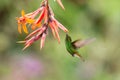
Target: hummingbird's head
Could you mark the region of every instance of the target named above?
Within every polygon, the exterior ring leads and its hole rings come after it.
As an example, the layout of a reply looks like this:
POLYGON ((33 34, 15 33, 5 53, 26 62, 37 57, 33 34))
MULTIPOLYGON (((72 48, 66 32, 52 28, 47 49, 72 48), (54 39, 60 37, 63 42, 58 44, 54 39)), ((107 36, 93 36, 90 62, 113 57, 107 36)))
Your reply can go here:
POLYGON ((72 41, 71 37, 67 34, 66 35, 66 41, 70 41, 71 42, 72 41))

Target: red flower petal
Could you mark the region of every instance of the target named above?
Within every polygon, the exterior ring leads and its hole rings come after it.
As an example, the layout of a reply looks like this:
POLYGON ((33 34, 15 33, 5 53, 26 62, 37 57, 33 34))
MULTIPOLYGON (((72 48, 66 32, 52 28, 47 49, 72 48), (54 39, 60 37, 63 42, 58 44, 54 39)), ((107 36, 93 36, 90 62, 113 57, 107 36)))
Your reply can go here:
POLYGON ((25 39, 27 39, 32 36, 39 32, 42 28, 38 28, 38 29, 29 34, 25 39))
POLYGON ((35 22, 35 24, 34 22, 31 28, 32 28, 33 31, 37 26, 39 26, 41 22, 45 15, 45 9, 47 8, 44 8, 39 17, 35 22))
POLYGON ((36 20, 36 24, 40 23, 43 18, 44 17, 46 8, 44 8, 39 17, 37 21, 36 20))
POLYGON ((56 20, 56 22, 59 28, 63 30, 64 32, 68 32, 68 30, 60 23, 56 20))
POLYGON ((55 26, 54 22, 50 22, 52 23, 50 24, 53 29, 55 33, 56 38, 57 38, 59 43, 60 43, 60 39, 57 27, 55 26))
POLYGON ((31 45, 29 44, 28 44, 21 50, 24 50, 31 45))
POLYGON ((55 38, 56 38, 54 28, 51 23, 50 21, 49 25, 52 31, 52 33, 54 37, 55 38))

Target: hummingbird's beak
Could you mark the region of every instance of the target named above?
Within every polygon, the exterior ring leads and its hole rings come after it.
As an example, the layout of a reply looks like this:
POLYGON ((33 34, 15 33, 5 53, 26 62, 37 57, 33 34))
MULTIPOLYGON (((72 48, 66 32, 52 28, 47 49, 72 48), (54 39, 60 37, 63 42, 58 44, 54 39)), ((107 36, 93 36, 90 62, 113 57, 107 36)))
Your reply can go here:
POLYGON ((67 34, 66 35, 66 40, 68 41, 72 41, 70 36, 67 34))
POLYGON ((69 38, 70 37, 67 33, 66 36, 66 38, 69 38))

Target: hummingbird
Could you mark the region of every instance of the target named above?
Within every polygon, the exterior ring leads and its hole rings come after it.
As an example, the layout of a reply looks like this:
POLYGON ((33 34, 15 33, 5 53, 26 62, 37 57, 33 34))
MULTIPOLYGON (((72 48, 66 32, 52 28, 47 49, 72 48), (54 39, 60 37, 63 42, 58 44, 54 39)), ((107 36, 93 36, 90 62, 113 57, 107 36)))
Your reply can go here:
POLYGON ((74 41, 72 41, 71 37, 67 34, 66 33, 65 44, 66 48, 69 53, 74 57, 74 56, 78 56, 79 57, 84 61, 83 57, 82 57, 80 53, 79 55, 79 52, 77 50, 82 47, 94 41, 95 39, 96 38, 92 38, 84 40, 78 39, 74 41))

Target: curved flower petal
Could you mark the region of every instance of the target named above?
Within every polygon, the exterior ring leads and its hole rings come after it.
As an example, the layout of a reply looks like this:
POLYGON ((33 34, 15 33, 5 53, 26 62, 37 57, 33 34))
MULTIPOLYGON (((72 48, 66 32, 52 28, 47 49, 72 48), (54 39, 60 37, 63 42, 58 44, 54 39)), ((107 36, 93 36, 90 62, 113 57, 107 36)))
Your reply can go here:
POLYGON ((62 0, 57 0, 58 4, 62 7, 61 8, 65 10, 65 9, 61 1, 62 0))
POLYGON ((60 39, 57 27, 55 26, 54 22, 52 22, 50 23, 51 29, 52 27, 54 31, 53 32, 53 36, 55 32, 56 39, 57 38, 59 43, 60 43, 60 39))
POLYGON ((37 26, 39 26, 41 22, 44 17, 45 13, 45 8, 44 8, 39 17, 33 24, 31 28, 32 28, 33 31, 37 26))
POLYGON ((28 33, 28 32, 27 28, 25 24, 23 24, 22 27, 23 27, 23 31, 26 33, 28 33))
POLYGON ((56 22, 59 28, 63 30, 64 32, 68 32, 68 31, 62 24, 57 21, 56 22))
POLYGON ((25 39, 27 39, 37 33, 42 29, 40 28, 38 28, 38 29, 29 34, 25 39))
POLYGON ((21 28, 22 30, 21 25, 21 24, 18 23, 18 31, 21 35, 22 31, 21 28))
POLYGON ((25 11, 23 9, 21 12, 22 17, 23 16, 25 15, 25 11))
POLYGON ((34 22, 35 20, 27 18, 26 17, 26 22, 30 24, 34 22))
POLYGON ((50 21, 49 25, 52 31, 52 33, 54 37, 55 38, 56 38, 54 28, 51 24, 51 23, 50 21))

